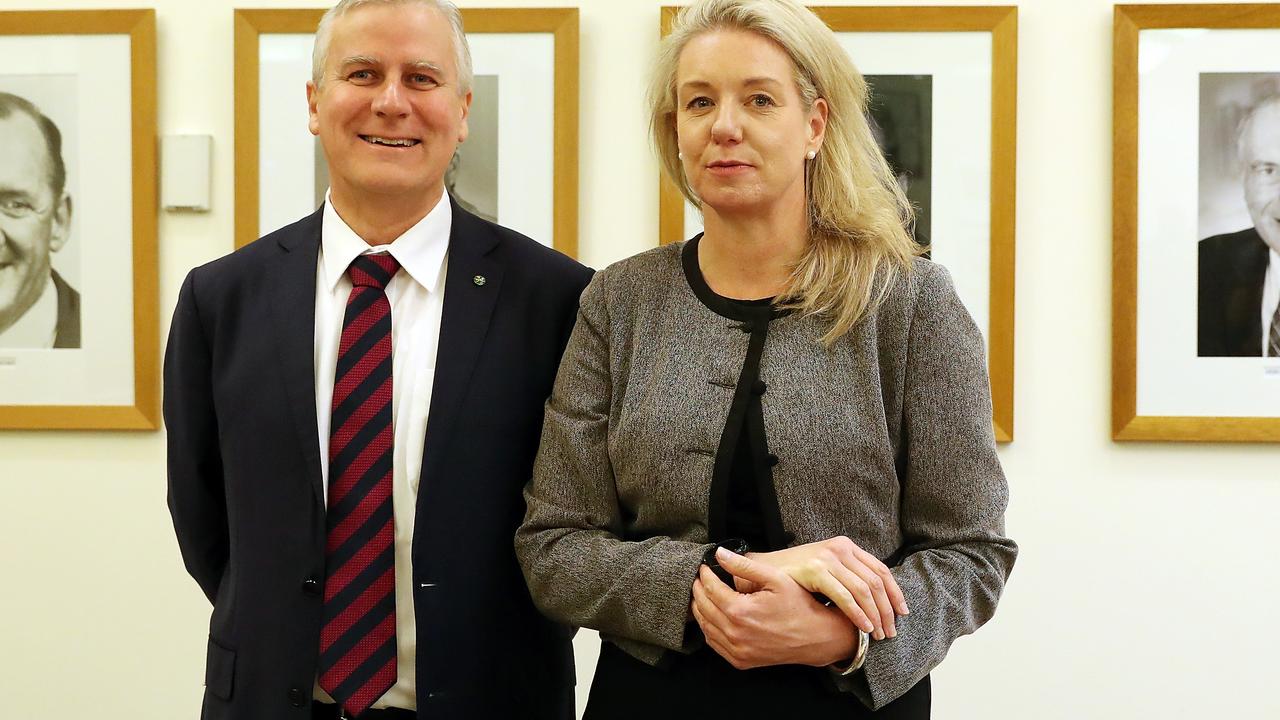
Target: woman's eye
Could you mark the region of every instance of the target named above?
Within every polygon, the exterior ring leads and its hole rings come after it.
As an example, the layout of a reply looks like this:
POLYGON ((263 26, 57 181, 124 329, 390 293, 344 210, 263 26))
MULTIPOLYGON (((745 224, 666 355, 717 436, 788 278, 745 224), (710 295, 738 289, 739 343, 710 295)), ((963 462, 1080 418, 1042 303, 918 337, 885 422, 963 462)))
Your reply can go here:
POLYGON ((711 102, 708 98, 700 96, 692 99, 687 103, 686 108, 691 109, 701 109, 710 107, 711 102))
POLYGON ((755 107, 762 108, 771 106, 774 104, 771 98, 765 95, 758 95, 751 96, 751 102, 755 107))

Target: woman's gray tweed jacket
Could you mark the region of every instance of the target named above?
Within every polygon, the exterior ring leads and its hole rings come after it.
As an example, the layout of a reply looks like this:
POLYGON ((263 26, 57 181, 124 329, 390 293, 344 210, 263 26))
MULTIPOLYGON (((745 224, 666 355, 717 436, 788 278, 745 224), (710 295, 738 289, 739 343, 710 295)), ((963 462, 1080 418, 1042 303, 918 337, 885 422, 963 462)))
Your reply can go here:
MULTIPOLYGON (((990 396, 981 336, 943 268, 920 258, 890 291, 885 302, 828 350, 819 341, 827 325, 820 319, 793 314, 771 321, 759 373, 769 389, 762 400, 769 450, 781 459, 772 472, 784 527, 799 545, 844 535, 890 565, 912 611, 897 621, 897 638, 872 642, 863 671, 837 681, 875 709, 905 693, 943 659, 955 638, 972 632, 992 616, 1018 548, 1003 532, 1008 490, 993 441, 990 396)), ((691 587, 707 545, 708 500, 715 456, 750 335, 697 299, 682 269, 680 243, 645 252, 599 272, 582 295, 580 311, 548 403, 533 477, 525 491, 528 509, 515 543, 535 604, 548 616, 570 625, 590 627, 638 659, 655 665, 666 650, 689 652, 696 648, 689 638, 691 587)))

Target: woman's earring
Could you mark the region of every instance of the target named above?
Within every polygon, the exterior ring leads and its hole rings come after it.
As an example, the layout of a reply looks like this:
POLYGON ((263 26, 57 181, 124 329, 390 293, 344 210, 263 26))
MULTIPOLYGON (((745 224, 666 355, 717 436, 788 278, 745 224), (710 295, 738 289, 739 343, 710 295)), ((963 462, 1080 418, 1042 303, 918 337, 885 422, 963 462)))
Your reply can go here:
POLYGON ((683 158, 683 154, 682 152, 678 152, 678 156, 677 154, 678 159, 682 160, 683 158))
POLYGON ((816 157, 817 151, 813 150, 809 150, 806 156, 807 160, 812 160, 816 157))

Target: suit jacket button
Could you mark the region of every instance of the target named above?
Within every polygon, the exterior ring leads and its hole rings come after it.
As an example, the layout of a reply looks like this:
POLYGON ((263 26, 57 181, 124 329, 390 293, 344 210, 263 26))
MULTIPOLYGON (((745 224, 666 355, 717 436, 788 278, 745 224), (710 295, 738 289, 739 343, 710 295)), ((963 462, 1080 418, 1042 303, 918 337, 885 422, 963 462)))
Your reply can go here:
POLYGON ((306 703, 306 698, 302 690, 298 688, 291 688, 288 692, 288 696, 290 703, 293 707, 303 707, 306 703))
POLYGON ((307 577, 302 583, 302 590, 305 594, 319 596, 321 593, 320 583, 313 577, 307 577))
POLYGON ((752 388, 752 392, 758 396, 765 394, 767 389, 767 385, 764 381, 760 380, 756 380, 753 384, 752 388))

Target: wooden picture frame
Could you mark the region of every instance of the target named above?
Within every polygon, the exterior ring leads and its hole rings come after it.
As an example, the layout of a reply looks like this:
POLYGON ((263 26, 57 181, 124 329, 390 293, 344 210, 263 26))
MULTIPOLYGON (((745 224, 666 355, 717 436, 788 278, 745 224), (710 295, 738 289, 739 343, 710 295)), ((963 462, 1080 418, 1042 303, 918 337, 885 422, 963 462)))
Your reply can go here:
MULTIPOLYGON (((578 10, 574 8, 462 8, 463 22, 478 65, 481 59, 476 47, 478 37, 501 35, 516 39, 536 35, 550 36, 553 73, 546 95, 548 136, 535 145, 545 151, 545 172, 548 176, 546 203, 530 196, 528 203, 546 213, 546 218, 528 226, 519 219, 496 218, 503 224, 512 227, 574 258, 578 252, 578 119, 579 97, 578 63, 579 51, 578 10)), ((265 35, 312 36, 325 9, 239 9, 235 11, 235 245, 241 247, 272 229, 261 222, 261 199, 260 154, 262 103, 260 48, 265 35)), ((296 104, 304 108, 304 80, 296 82, 296 104)), ((304 123, 297 128, 298 133, 308 133, 304 123)), ((291 210, 295 219, 306 213, 291 210)), ((506 143, 513 147, 534 143, 506 143)))
MULTIPOLYGON (((31 123, 31 136, 51 147, 60 144, 60 165, 66 169, 61 196, 31 213, 64 212, 54 224, 61 227, 41 240, 51 269, 46 293, 0 333, 0 429, 156 429, 160 423, 157 238, 156 25, 154 9, 137 10, 0 11, 0 55, 6 58, 0 77, 0 90, 28 101, 46 120, 31 123), (39 316, 39 306, 47 301, 56 304, 56 324, 48 336, 43 321, 54 314, 39 316), (3 335, 30 318, 34 336, 3 335), (92 233, 92 243, 80 239, 92 233)), ((11 184, 15 176, 5 175, 0 184, 11 184)), ((0 291, 6 302, 16 295, 0 291)), ((8 119, 30 113, 16 110, 8 119)), ((14 187, 2 188, 13 197, 14 187)))
MULTIPOLYGON (((981 33, 990 35, 990 109, 989 198, 986 221, 990 231, 979 236, 985 247, 977 248, 989 260, 977 269, 977 290, 965 298, 966 269, 951 267, 962 296, 983 327, 988 347, 988 361, 993 403, 993 426, 998 442, 1012 442, 1014 429, 1014 358, 1016 194, 1017 8, 1010 6, 904 7, 871 7, 810 7, 838 36, 843 33, 931 33, 935 37, 955 33, 981 33)), ((665 244, 686 239, 686 201, 675 184, 664 176, 660 178, 659 219, 660 243, 665 244)), ((661 9, 661 31, 665 37, 679 8, 667 6, 661 9)), ((858 56, 853 59, 868 76, 858 56)))
MULTIPOLYGON (((1214 99, 1233 73, 1256 76, 1274 92, 1280 85, 1280 14, 1280 6, 1272 4, 1116 5, 1114 15, 1112 383, 1112 438, 1121 441, 1280 442, 1280 359, 1263 357, 1260 341, 1255 358, 1220 349, 1215 338, 1223 326, 1210 288, 1224 275, 1212 261, 1212 242, 1224 228, 1206 230, 1217 203, 1206 190, 1213 180, 1214 165, 1227 163, 1242 150, 1238 143, 1242 124, 1228 131, 1240 108, 1216 106, 1214 99), (1204 161, 1217 155, 1226 159, 1218 163, 1204 161)), ((1235 196, 1240 211, 1245 208, 1243 197, 1235 196)))

